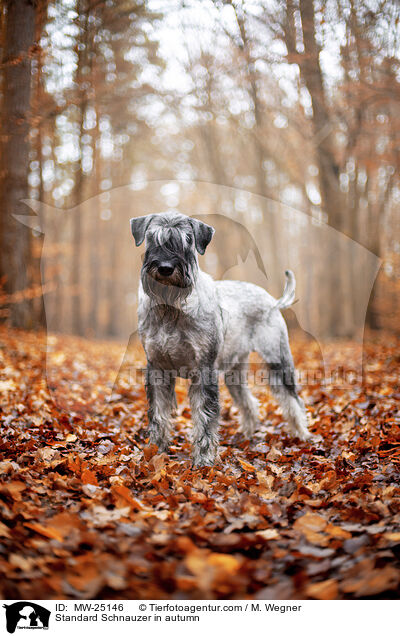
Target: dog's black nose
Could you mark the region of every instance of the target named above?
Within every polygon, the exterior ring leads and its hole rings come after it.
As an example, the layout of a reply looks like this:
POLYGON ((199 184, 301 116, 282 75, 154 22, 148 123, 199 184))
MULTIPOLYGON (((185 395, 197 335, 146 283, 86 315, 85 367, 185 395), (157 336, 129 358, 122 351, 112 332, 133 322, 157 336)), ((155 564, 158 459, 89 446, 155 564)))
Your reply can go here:
POLYGON ((158 271, 161 275, 166 277, 171 276, 174 271, 175 267, 170 263, 161 263, 158 267, 158 271))

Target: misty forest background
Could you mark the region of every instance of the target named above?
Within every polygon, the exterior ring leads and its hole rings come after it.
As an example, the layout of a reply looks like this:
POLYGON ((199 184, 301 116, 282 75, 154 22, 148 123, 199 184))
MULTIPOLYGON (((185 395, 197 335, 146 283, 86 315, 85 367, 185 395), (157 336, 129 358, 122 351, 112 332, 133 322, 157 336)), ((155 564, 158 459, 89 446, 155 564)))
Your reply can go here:
POLYGON ((120 337, 133 331, 140 252, 134 249, 126 221, 131 216, 175 208, 191 215, 212 215, 218 230, 202 265, 218 279, 250 257, 270 292, 280 295, 284 270, 295 257, 301 312, 318 335, 352 337, 364 316, 357 314, 365 296, 366 265, 359 253, 358 243, 383 261, 369 300, 367 322, 370 328, 399 332, 400 196, 400 38, 399 7, 396 0, 219 0, 57 0, 0 0, 0 103, 1 125, 0 244, 1 318, 10 326, 26 328, 48 328, 84 336, 120 337), (327 255, 325 244, 318 239, 323 228, 331 228, 357 242, 327 255), (24 225, 12 216, 32 214, 32 209, 46 219, 43 237, 33 222, 24 225), (316 231, 311 250, 309 234, 316 231), (243 236, 249 241, 243 252, 243 236))

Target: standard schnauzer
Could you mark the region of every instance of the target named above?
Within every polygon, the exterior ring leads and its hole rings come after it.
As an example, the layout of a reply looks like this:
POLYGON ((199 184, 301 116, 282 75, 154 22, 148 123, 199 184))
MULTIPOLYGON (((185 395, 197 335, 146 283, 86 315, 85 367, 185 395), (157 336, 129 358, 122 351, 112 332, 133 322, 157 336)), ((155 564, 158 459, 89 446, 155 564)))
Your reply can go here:
POLYGON ((175 404, 175 378, 180 377, 192 379, 189 390, 193 427, 193 465, 198 466, 212 466, 217 454, 219 405, 218 372, 224 371, 226 384, 233 399, 240 409, 242 430, 250 438, 259 422, 257 401, 241 378, 240 370, 245 366, 250 352, 257 352, 265 362, 272 393, 279 402, 292 434, 304 440, 312 436, 308 431, 305 407, 297 392, 295 380, 295 370, 289 344, 286 324, 279 310, 290 306, 294 301, 295 280, 292 272, 286 271, 286 285, 282 297, 277 301, 263 289, 250 283, 237 281, 215 281, 199 268, 197 253, 203 254, 214 233, 212 227, 200 221, 175 212, 168 212, 131 219, 131 228, 137 247, 146 241, 146 247, 141 273, 138 314, 140 337, 147 357, 146 390, 149 406, 148 412, 150 440, 164 452, 169 445, 170 421, 175 404))

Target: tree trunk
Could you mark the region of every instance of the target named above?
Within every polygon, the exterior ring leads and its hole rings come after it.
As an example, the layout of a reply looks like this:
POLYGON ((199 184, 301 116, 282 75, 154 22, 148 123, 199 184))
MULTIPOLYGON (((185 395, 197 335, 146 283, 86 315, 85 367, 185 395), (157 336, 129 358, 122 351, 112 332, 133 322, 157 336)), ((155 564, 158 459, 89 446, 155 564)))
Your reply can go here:
MULTIPOLYGON (((270 192, 267 186, 264 164, 266 157, 264 146, 261 140, 262 132, 265 123, 263 113, 263 108, 259 93, 255 68, 255 61, 251 54, 250 43, 247 32, 244 13, 238 6, 232 5, 234 9, 236 21, 239 29, 240 35, 243 45, 243 53, 245 57, 246 65, 246 69, 249 85, 249 95, 252 100, 255 124, 253 134, 255 161, 255 175, 257 182, 257 193, 263 197, 262 202, 262 208, 264 213, 264 223, 268 236, 268 240, 270 245, 269 250, 273 257, 274 272, 278 277, 282 276, 284 269, 283 263, 281 263, 281 254, 282 248, 279 233, 279 221, 269 200, 270 192)), ((267 275, 271 277, 271 270, 267 275)))
MULTIPOLYGON (((13 214, 27 214, 27 207, 21 200, 28 198, 29 142, 29 114, 31 91, 31 49, 35 40, 35 2, 27 0, 5 0, 6 16, 3 64, 3 86, 4 90, 2 116, 1 155, 2 161, 0 203, 0 277, 5 280, 5 291, 10 294, 27 289, 31 284, 31 230, 13 218, 13 214)), ((26 299, 21 302, 10 304, 10 322, 14 327, 29 328, 33 326, 32 302, 26 299)))
MULTIPOLYGON (((43 53, 40 48, 37 58, 35 94, 33 101, 33 108, 34 114, 38 119, 36 139, 36 160, 39 165, 39 183, 37 191, 39 201, 42 207, 45 196, 44 189, 43 166, 44 162, 43 153, 43 119, 40 112, 41 102, 44 92, 42 71, 43 67, 43 53)), ((42 280, 41 264, 43 244, 43 235, 33 239, 33 281, 35 285, 42 285, 42 280)), ((35 321, 38 326, 46 327, 46 318, 43 291, 43 285, 42 288, 42 294, 33 300, 33 309, 35 317, 35 321)), ((36 32, 36 39, 38 42, 47 16, 47 7, 43 1, 37 17, 36 32)), ((42 208, 39 214, 40 218, 44 217, 42 208)))
MULTIPOLYGON (((335 157, 333 135, 334 131, 326 101, 324 89, 322 72, 319 59, 319 46, 316 39, 314 4, 313 0, 300 0, 300 13, 301 17, 304 49, 304 54, 299 57, 300 73, 311 97, 313 113, 312 117, 315 151, 319 172, 319 184, 323 207, 328 215, 328 222, 334 229, 348 234, 345 199, 340 189, 340 168, 335 157)), ((326 308, 330 312, 329 328, 329 335, 338 336, 350 336, 353 326, 352 322, 351 299, 347 297, 346 289, 348 285, 348 251, 344 245, 335 261, 329 264, 329 269, 326 273, 325 284, 329 286, 330 307, 326 308)))
POLYGON ((83 133, 83 127, 85 104, 80 104, 80 111, 79 135, 80 145, 80 156, 76 173, 72 199, 75 206, 72 213, 72 265, 71 269, 72 297, 71 308, 72 306, 72 332, 78 335, 82 335, 83 329, 82 320, 81 293, 82 295, 81 282, 81 252, 82 248, 81 246, 82 224, 80 204, 83 202, 83 189, 84 181, 82 169, 82 147, 81 140, 83 133))
POLYGON ((96 143, 99 135, 99 109, 96 107, 96 125, 92 133, 93 165, 91 189, 90 220, 91 233, 90 240, 90 286, 88 326, 92 336, 98 336, 99 289, 100 277, 99 271, 100 261, 99 254, 101 251, 101 237, 99 225, 100 221, 98 211, 98 201, 97 196, 99 189, 99 185, 101 178, 101 155, 99 147, 96 143))
POLYGON ((90 3, 79 1, 77 11, 80 16, 84 16, 84 23, 79 41, 76 77, 75 79, 78 87, 79 103, 79 158, 76 167, 74 179, 74 186, 72 194, 72 205, 75 206, 73 213, 72 224, 72 246, 73 260, 71 270, 71 281, 73 289, 72 296, 72 332, 78 335, 82 335, 84 329, 83 324, 81 296, 83 292, 82 289, 82 278, 81 273, 82 257, 82 223, 80 205, 82 204, 84 196, 84 177, 82 167, 82 153, 83 149, 82 139, 84 132, 84 120, 88 102, 87 95, 87 87, 84 86, 84 78, 82 74, 83 68, 87 64, 88 54, 88 30, 90 10, 90 3))

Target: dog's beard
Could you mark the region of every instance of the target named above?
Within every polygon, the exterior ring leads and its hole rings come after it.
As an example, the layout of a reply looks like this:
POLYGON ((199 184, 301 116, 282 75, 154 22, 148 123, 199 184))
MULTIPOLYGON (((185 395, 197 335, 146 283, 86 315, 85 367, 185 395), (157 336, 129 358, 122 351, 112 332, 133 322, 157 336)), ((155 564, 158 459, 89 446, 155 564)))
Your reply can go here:
POLYGON ((194 271, 188 271, 182 272, 178 266, 173 275, 167 278, 162 278, 158 273, 157 268, 146 268, 142 268, 141 279, 144 292, 157 304, 178 307, 183 303, 193 290, 196 275, 194 271))

